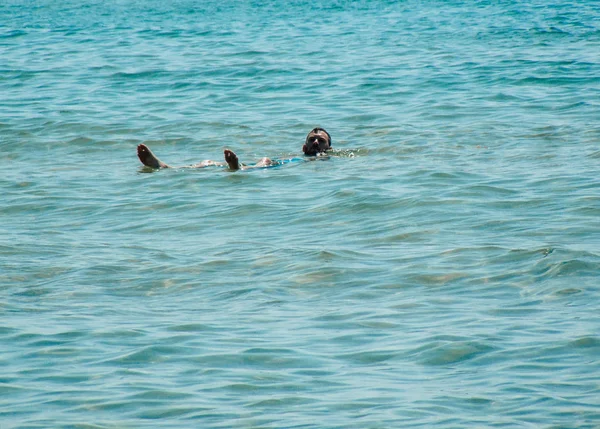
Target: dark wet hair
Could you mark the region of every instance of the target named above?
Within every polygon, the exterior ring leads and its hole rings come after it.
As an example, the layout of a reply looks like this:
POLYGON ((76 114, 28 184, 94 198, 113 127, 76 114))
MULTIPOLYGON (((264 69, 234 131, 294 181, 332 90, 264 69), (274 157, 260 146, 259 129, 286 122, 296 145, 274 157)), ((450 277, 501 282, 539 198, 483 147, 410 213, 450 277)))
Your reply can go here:
POLYGON ((307 136, 307 141, 308 139, 308 135, 310 135, 312 133, 316 133, 321 132, 325 133, 328 137, 329 141, 329 146, 331 149, 332 145, 331 138, 330 134, 323 128, 317 127, 312 130, 311 130, 307 136))

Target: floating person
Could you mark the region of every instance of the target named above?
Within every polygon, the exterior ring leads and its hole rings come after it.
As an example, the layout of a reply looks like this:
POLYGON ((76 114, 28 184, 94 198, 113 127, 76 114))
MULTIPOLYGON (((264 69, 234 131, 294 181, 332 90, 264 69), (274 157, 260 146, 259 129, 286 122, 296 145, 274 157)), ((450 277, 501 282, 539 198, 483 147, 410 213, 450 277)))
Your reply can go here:
MULTIPOLYGON (((255 168, 263 168, 282 164, 282 161, 272 160, 266 157, 261 159, 256 163, 251 165, 245 165, 240 162, 237 156, 233 151, 226 149, 224 152, 225 163, 211 160, 206 160, 194 165, 178 168, 201 168, 211 166, 227 166, 232 170, 255 168)), ((325 129, 321 128, 315 128, 308 133, 302 149, 304 154, 308 156, 315 156, 325 153, 331 149, 331 137, 325 129)), ((161 168, 174 168, 157 158, 150 149, 144 143, 137 146, 137 153, 140 160, 145 166, 158 169, 161 168)))

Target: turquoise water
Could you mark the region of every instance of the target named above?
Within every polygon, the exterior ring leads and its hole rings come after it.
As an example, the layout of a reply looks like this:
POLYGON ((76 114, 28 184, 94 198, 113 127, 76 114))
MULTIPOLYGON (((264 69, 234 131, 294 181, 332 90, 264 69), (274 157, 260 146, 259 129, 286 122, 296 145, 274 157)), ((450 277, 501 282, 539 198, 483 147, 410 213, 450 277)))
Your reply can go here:
POLYGON ((16 0, 0 3, 0 154, 4 165, 0 179, 0 428, 334 428, 463 427, 592 428, 600 427, 600 78, 600 3, 593 1, 422 1, 254 2, 16 0), (305 134, 317 125, 332 133, 334 152, 328 159, 288 163, 275 168, 232 172, 223 168, 147 170, 136 159, 136 145, 144 143, 166 162, 179 166, 222 157, 224 147, 234 150, 243 162, 300 157, 305 134))

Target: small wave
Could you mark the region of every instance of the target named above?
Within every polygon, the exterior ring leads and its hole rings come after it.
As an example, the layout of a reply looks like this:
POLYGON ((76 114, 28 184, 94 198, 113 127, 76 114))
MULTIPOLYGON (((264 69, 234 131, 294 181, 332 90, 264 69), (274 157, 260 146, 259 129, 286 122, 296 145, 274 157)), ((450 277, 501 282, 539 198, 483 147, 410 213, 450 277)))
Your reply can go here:
POLYGON ((112 74, 111 77, 115 79, 124 79, 128 80, 141 79, 148 79, 148 80, 156 78, 164 77, 168 77, 172 74, 164 70, 144 70, 146 71, 124 72, 117 72, 112 74))
POLYGON ((587 261, 580 259, 571 259, 552 262, 540 262, 534 267, 533 271, 539 279, 543 279, 567 276, 575 275, 582 276, 597 276, 600 271, 600 263, 596 262, 587 261))
POLYGON ((9 39, 21 37, 27 35, 27 32, 23 30, 11 30, 4 33, 0 33, 0 39, 9 39))
POLYGON ((471 360, 485 354, 489 353, 495 349, 493 347, 478 341, 467 340, 445 341, 438 340, 434 337, 426 344, 420 347, 412 352, 418 362, 428 366, 434 366, 451 365, 460 363, 471 360))
POLYGON ((569 347, 580 349, 589 349, 593 348, 596 349, 600 349, 600 338, 593 336, 586 336, 577 339, 569 343, 569 347))
POLYGON ((365 156, 369 153, 368 149, 363 148, 353 149, 337 149, 335 148, 327 152, 328 155, 337 157, 346 158, 353 158, 359 156, 365 156))

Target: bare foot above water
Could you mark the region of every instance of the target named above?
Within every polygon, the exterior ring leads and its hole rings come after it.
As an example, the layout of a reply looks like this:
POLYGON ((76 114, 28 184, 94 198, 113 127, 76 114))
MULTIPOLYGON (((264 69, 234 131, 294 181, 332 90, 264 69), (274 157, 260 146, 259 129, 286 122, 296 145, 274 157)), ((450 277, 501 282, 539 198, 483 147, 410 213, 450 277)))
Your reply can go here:
POLYGON ((163 162, 158 159, 146 145, 140 144, 137 148, 137 153, 138 157, 142 163, 146 166, 153 168, 170 168, 170 166, 163 162))
POLYGON ((224 157, 230 169, 235 170, 236 170, 240 169, 240 165, 239 160, 237 156, 233 151, 227 149, 225 150, 224 151, 224 157))

